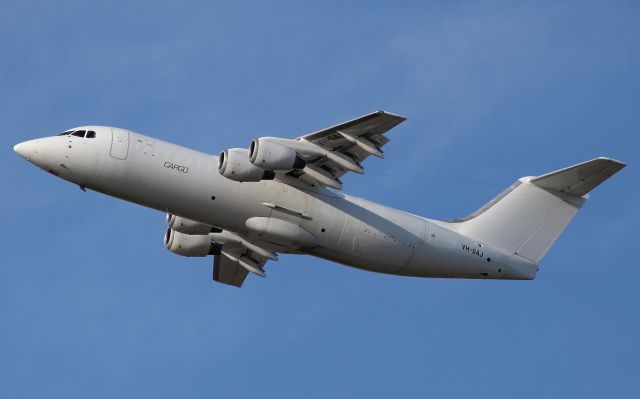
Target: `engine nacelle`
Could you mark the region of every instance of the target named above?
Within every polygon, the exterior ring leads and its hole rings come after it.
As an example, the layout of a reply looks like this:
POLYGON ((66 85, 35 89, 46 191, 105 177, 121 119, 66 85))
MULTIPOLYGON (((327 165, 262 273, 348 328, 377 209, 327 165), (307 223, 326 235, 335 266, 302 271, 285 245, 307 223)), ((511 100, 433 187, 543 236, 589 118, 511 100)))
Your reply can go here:
POLYGON ((211 226, 206 224, 189 219, 174 215, 170 213, 167 213, 166 220, 170 229, 180 232, 184 234, 205 235, 218 230, 211 226))
POLYGON ((267 138, 259 138, 253 140, 250 145, 249 152, 249 160, 254 165, 267 170, 282 171, 288 171, 294 169, 303 169, 306 165, 306 161, 299 156, 295 150, 287 146, 272 141, 267 138))
POLYGON ((257 182, 263 180, 272 180, 275 176, 274 172, 270 170, 266 170, 257 166, 250 162, 246 149, 237 148, 233 148, 224 151, 220 154, 218 162, 218 170, 221 175, 232 180, 240 182, 257 182))
POLYGON ((221 245, 212 241, 208 234, 206 235, 190 235, 181 233, 170 228, 168 228, 165 234, 164 241, 165 247, 172 252, 181 256, 194 257, 204 257, 208 255, 215 255, 220 254, 221 249, 221 245))

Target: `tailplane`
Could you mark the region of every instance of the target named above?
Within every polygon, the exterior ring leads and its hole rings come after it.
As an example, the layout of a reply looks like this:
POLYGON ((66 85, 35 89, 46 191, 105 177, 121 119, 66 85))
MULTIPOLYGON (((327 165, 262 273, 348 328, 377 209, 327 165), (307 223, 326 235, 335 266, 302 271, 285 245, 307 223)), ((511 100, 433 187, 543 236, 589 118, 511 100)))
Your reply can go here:
POLYGON ((514 253, 537 264, 569 223, 587 199, 590 191, 611 176, 623 168, 625 164, 609 158, 597 158, 592 160, 539 176, 522 178, 477 211, 465 218, 453 221, 452 226, 460 233, 494 245, 508 253, 514 253))

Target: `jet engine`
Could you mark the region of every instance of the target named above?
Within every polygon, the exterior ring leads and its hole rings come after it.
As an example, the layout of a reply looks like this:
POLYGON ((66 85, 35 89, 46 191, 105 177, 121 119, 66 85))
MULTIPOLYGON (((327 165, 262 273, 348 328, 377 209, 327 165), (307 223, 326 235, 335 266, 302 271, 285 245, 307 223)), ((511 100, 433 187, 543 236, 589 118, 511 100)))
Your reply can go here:
POLYGON ((208 255, 215 255, 220 254, 221 248, 222 246, 212 241, 208 234, 206 235, 191 235, 182 233, 168 228, 164 237, 164 243, 166 248, 172 252, 179 255, 189 257, 204 257, 208 255))
POLYGON ((252 141, 249 148, 249 160, 254 165, 267 170, 284 171, 288 171, 294 169, 303 169, 306 165, 306 161, 299 156, 295 150, 287 146, 271 141, 267 138, 257 138, 252 141))
POLYGON ((275 177, 275 173, 271 170, 266 170, 251 163, 248 155, 246 149, 237 148, 233 148, 224 151, 220 154, 218 162, 218 170, 221 175, 232 180, 240 182, 257 182, 263 180, 271 180, 275 177))
POLYGON ((170 229, 180 232, 184 234, 205 235, 218 230, 209 225, 189 219, 174 215, 170 213, 167 213, 166 220, 170 229))

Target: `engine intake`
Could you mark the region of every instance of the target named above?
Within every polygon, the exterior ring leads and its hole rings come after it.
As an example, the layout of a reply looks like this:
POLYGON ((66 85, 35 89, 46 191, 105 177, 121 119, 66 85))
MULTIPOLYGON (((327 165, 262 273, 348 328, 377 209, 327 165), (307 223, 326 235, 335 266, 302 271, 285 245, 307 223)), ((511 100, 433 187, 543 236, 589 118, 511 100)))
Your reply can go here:
POLYGON ((167 249, 176 254, 188 257, 204 257, 208 255, 217 255, 221 253, 221 245, 212 241, 209 235, 191 235, 182 233, 168 228, 164 237, 164 244, 167 249))
POLYGON ((300 157, 294 149, 278 143, 271 141, 267 138, 259 138, 252 141, 249 148, 249 160, 254 165, 264 169, 278 171, 288 171, 294 169, 303 169, 306 165, 306 161, 300 157))
POLYGON ((246 150, 239 148, 233 148, 224 151, 220 154, 218 162, 218 170, 221 175, 232 180, 240 182, 257 182, 263 180, 272 180, 275 176, 274 172, 257 166, 250 162, 246 150))

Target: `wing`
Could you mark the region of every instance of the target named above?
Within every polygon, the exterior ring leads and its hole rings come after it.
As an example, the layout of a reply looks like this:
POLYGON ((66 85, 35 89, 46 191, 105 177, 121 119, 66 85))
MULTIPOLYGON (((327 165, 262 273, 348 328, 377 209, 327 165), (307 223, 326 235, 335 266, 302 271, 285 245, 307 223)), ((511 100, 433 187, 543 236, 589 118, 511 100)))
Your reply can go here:
POLYGON ((241 287, 248 273, 248 271, 237 263, 222 255, 214 255, 213 272, 213 280, 222 283, 238 287, 241 287))
POLYGON ((223 250, 220 255, 215 255, 213 269, 213 280, 225 284, 241 287, 246 277, 250 271, 263 277, 265 276, 263 268, 268 259, 249 250, 236 249, 238 250, 223 250))
POLYGON ((236 234, 228 231, 223 231, 219 233, 211 233, 215 242, 222 242, 222 249, 220 254, 214 256, 213 271, 213 280, 219 282, 237 287, 241 287, 248 273, 251 272, 264 278, 265 274, 263 267, 269 259, 277 260, 277 254, 264 249, 236 234))
POLYGON ((359 164, 371 155, 383 158, 382 147, 390 141, 384 134, 407 118, 382 111, 377 111, 350 121, 299 137, 294 140, 300 143, 310 143, 322 149, 325 154, 306 159, 307 165, 304 170, 294 170, 288 174, 312 184, 318 183, 340 189, 342 185, 339 178, 349 171, 361 173, 365 170, 359 164))

